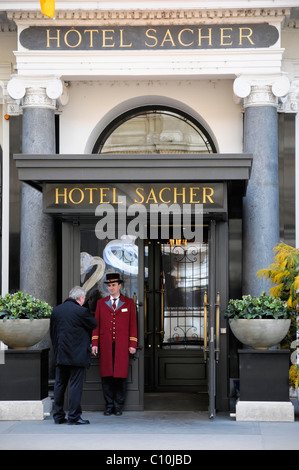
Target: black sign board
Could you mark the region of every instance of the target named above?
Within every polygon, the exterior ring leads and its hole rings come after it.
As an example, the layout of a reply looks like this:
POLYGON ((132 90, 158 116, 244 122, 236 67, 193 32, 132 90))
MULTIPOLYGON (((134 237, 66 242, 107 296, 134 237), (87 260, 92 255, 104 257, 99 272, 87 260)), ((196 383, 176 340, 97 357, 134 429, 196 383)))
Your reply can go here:
POLYGON ((121 50, 169 50, 200 49, 265 48, 274 45, 280 36, 277 28, 266 23, 261 24, 236 24, 206 25, 130 26, 79 26, 75 27, 63 26, 39 27, 32 26, 23 30, 20 34, 19 40, 22 46, 30 50, 98 50, 102 51, 121 50))
POLYGON ((226 192, 224 183, 132 183, 128 184, 120 183, 110 183, 45 183, 43 188, 44 200, 44 211, 55 213, 95 213, 96 208, 100 205, 108 205, 116 210, 125 208, 143 206, 146 211, 149 211, 151 206, 156 205, 163 209, 163 205, 167 208, 174 204, 180 207, 190 205, 192 211, 201 205, 203 212, 225 212, 227 207, 226 200, 226 192))

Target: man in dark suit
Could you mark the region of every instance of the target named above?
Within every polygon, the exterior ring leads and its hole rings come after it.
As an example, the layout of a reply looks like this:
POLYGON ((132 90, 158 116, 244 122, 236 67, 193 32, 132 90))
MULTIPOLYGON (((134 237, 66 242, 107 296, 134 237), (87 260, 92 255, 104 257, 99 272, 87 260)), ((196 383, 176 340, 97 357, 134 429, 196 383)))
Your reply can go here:
POLYGON ((136 353, 137 343, 137 326, 135 305, 133 300, 120 294, 121 285, 123 281, 120 278, 119 273, 108 273, 105 282, 108 286, 108 290, 110 295, 102 299, 98 300, 95 316, 98 325, 92 334, 92 354, 97 355, 99 346, 100 366, 100 373, 102 380, 102 385, 106 406, 105 415, 110 415, 114 412, 118 416, 122 414, 122 410, 125 402, 126 392, 126 379, 128 374, 129 360, 129 355, 136 353))
POLYGON ((62 304, 54 308, 50 320, 50 333, 53 347, 56 366, 56 372, 54 390, 54 410, 53 417, 56 424, 60 424, 64 423, 80 425, 81 424, 89 424, 90 421, 81 419, 81 400, 85 368, 89 367, 91 359, 91 334, 97 323, 88 309, 82 306, 85 300, 85 291, 80 287, 76 286, 70 291, 69 298, 62 304), (68 384, 70 384, 69 391, 69 405, 68 420, 65 419, 65 413, 63 408, 65 391, 68 384))

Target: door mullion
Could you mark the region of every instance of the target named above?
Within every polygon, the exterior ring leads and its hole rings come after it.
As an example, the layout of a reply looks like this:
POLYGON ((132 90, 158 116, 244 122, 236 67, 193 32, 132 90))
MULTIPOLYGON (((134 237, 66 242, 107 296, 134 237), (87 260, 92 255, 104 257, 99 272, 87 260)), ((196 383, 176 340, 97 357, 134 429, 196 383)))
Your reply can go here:
POLYGON ((215 322, 216 282, 216 223, 213 219, 210 224, 210 247, 209 251, 210 255, 209 262, 209 310, 209 324, 208 328, 209 332, 209 349, 208 372, 209 405, 209 414, 210 418, 214 418, 215 414, 215 378, 216 374, 215 353, 215 330, 216 326, 215 322))

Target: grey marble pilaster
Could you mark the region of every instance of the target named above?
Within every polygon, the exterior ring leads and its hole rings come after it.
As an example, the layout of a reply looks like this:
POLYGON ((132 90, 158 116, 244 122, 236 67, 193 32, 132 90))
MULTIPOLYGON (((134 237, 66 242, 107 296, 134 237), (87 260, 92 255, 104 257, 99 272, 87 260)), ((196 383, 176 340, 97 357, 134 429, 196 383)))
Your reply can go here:
POLYGON ((263 290, 268 291, 271 286, 267 280, 259 280, 256 274, 258 270, 269 266, 273 261, 273 248, 279 241, 279 197, 278 174, 278 146, 277 123, 277 112, 275 98, 271 91, 271 87, 253 87, 250 95, 244 104, 244 153, 253 153, 253 166, 243 207, 243 294, 259 295, 263 290))
MULTIPOLYGON (((20 289, 55 306, 57 302, 57 253, 56 242, 55 219, 48 215, 43 213, 42 193, 26 183, 22 183, 21 220, 21 251, 20 274, 20 289)), ((39 88, 37 89, 28 89, 23 101, 23 120, 22 147, 23 153, 38 154, 55 154, 55 118, 54 114, 55 102, 47 97, 45 89, 39 88)))

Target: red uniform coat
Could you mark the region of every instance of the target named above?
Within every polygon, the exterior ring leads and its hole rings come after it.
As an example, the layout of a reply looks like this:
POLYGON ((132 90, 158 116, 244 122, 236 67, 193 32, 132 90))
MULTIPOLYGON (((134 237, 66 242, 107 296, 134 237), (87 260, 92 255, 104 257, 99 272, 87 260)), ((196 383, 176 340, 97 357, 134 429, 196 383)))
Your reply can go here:
POLYGON ((97 321, 97 327, 93 330, 92 337, 92 346, 99 346, 100 368, 100 373, 101 377, 110 376, 125 378, 128 374, 129 358, 129 347, 137 348, 137 326, 135 305, 132 299, 120 295, 118 306, 115 312, 112 309, 109 296, 99 300, 96 307, 95 317, 97 321), (113 369, 112 348, 112 342, 115 342, 115 354, 114 367, 113 369))

